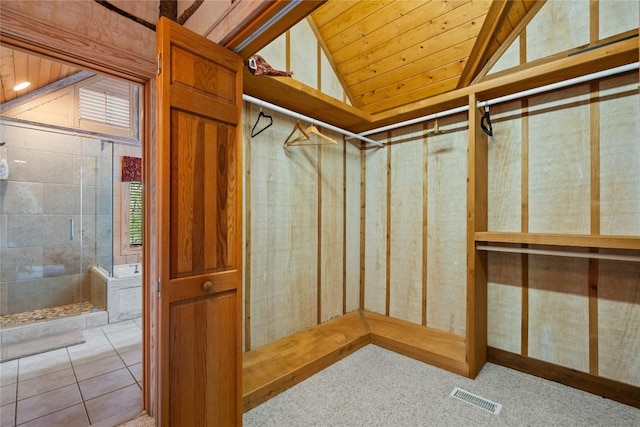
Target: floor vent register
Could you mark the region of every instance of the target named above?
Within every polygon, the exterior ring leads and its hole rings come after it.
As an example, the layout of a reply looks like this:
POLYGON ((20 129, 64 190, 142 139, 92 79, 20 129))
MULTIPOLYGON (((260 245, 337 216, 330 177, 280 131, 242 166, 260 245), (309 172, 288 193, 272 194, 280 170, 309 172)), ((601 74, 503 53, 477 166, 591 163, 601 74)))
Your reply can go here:
POLYGON ((482 409, 494 414, 499 414, 502 408, 502 405, 491 401, 482 397, 461 389, 456 386, 453 391, 449 395, 453 397, 466 402, 475 406, 482 409))

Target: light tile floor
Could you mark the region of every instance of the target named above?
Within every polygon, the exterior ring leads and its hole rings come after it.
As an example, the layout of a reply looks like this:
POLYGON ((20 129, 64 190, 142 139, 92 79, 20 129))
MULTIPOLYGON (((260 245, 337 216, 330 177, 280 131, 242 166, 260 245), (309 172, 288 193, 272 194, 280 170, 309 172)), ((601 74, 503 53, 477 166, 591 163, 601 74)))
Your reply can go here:
POLYGON ((27 426, 48 426, 83 427, 104 422, 114 417, 142 408, 142 338, 141 319, 134 319, 82 331, 87 342, 72 346, 6 362, 0 364, 0 427, 27 426))

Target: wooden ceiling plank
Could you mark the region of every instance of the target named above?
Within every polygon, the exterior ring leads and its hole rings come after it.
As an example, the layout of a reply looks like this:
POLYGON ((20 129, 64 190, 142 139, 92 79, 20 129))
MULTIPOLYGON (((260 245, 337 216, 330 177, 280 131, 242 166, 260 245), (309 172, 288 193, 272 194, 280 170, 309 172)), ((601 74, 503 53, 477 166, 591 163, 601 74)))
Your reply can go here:
POLYGON ((57 81, 61 79, 60 72, 63 64, 57 61, 52 61, 51 68, 50 67, 49 81, 57 81))
POLYGON ((408 65, 437 54, 453 46, 460 45, 469 39, 473 39, 472 32, 475 26, 473 22, 468 22, 429 40, 417 46, 412 46, 407 50, 389 57, 383 58, 376 62, 368 64, 349 73, 345 73, 343 68, 339 67, 345 81, 350 86, 378 77, 393 71, 397 71, 399 67, 408 65))
POLYGON ((13 50, 0 46, 0 80, 2 83, 2 103, 4 103, 15 98, 15 93, 12 89, 15 85, 14 72, 14 68, 13 50))
POLYGON ((507 16, 507 20, 513 29, 522 19, 526 14, 529 8, 527 8, 522 0, 513 1, 510 12, 507 16))
POLYGON ((24 52, 15 50, 13 58, 14 58, 14 75, 16 80, 16 84, 20 83, 26 80, 28 73, 28 55, 24 52))
POLYGON ((0 81, 0 105, 4 104, 5 102, 5 86, 1 78, 0 81))
POLYGON ((525 15, 512 30, 505 40, 501 43, 498 49, 494 51, 492 55, 484 66, 479 71, 471 83, 474 84, 482 80, 504 53, 523 31, 531 20, 545 4, 547 0, 536 0, 530 7, 525 15))
MULTIPOLYGON (((443 65, 427 73, 415 75, 405 80, 399 84, 387 86, 379 89, 373 92, 367 92, 356 98, 358 104, 367 107, 378 102, 385 101, 389 102, 393 99, 400 99, 405 98, 409 101, 398 101, 398 105, 414 101, 413 94, 422 89, 431 86, 436 83, 453 78, 458 78, 465 66, 467 58, 443 65)), ((429 91, 432 97, 432 91, 429 91)))
POLYGON ((382 100, 378 102, 366 105, 362 110, 373 115, 378 114, 387 110, 398 108, 397 106, 410 105, 421 100, 430 98, 436 95, 455 90, 458 79, 458 74, 448 79, 436 82, 431 85, 425 86, 412 92, 409 92, 401 96, 382 100))
POLYGON ((429 75, 443 66, 453 63, 463 63, 468 57, 471 49, 476 39, 471 39, 465 41, 450 48, 405 66, 400 72, 394 73, 388 73, 351 86, 355 96, 361 96, 367 93, 376 92, 388 86, 403 86, 405 90, 411 90, 407 84, 408 79, 419 79, 426 83, 429 75))
POLYGON ((395 37, 372 50, 361 53, 345 62, 334 53, 334 58, 339 65, 340 72, 344 74, 347 81, 348 75, 364 69, 368 69, 371 77, 378 73, 385 72, 378 67, 382 62, 394 64, 386 68, 388 69, 397 68, 395 64, 404 62, 408 63, 447 48, 452 45, 464 40, 475 37, 481 26, 486 12, 479 5, 487 2, 475 2, 466 4, 458 8, 454 12, 448 13, 415 28, 399 37, 395 37), (454 41, 442 36, 446 33, 455 34, 454 30, 464 33, 454 41), (431 38, 427 39, 425 34, 432 34, 431 38))
MULTIPOLYGON (((320 24, 318 26, 321 33, 327 41, 344 31, 349 31, 357 27, 357 24, 372 14, 390 4, 390 1, 386 0, 387 1, 356 1, 354 6, 349 8, 339 15, 328 21, 326 25, 320 24)), ((336 2, 331 2, 332 4, 336 2)))
POLYGON ((326 25, 330 25, 331 21, 344 13, 351 8, 357 5, 358 2, 352 1, 345 1, 329 0, 322 6, 314 11, 311 16, 318 28, 324 27, 326 25))
POLYGON ((27 91, 22 94, 27 93, 36 88, 40 87, 41 83, 40 74, 40 66, 42 61, 40 57, 35 55, 28 55, 27 62, 27 81, 31 82, 31 84, 27 91))
POLYGON ((52 64, 52 61, 48 60, 49 59, 42 58, 40 65, 40 69, 39 74, 40 78, 40 82, 37 87, 41 87, 46 85, 52 82, 49 78, 52 64))
MULTIPOLYGON (((361 43, 366 42, 365 37, 368 41, 371 34, 376 31, 384 28, 398 20, 401 20, 417 8, 431 6, 434 2, 402 1, 394 1, 383 7, 361 20, 354 26, 345 31, 340 32, 330 39, 325 40, 328 48, 332 51, 336 51, 353 43, 361 43)), ((399 23, 400 26, 404 24, 399 23)))
POLYGON ((464 70, 461 75, 458 83, 458 87, 463 87, 468 86, 480 69, 486 63, 487 55, 487 48, 497 33, 504 24, 514 2, 503 0, 494 0, 490 7, 481 29, 478 35, 478 38, 464 70))
POLYGON ((418 45, 425 40, 424 33, 429 27, 436 28, 446 25, 449 29, 454 27, 458 24, 473 20, 466 14, 461 21, 459 15, 453 17, 456 23, 447 22, 445 14, 467 9, 470 3, 453 3, 454 7, 448 1, 446 3, 437 3, 438 7, 431 9, 419 8, 397 20, 387 27, 373 32, 366 37, 345 47, 332 51, 336 62, 340 64, 345 64, 345 73, 349 73, 377 61, 406 49, 411 46, 418 45))

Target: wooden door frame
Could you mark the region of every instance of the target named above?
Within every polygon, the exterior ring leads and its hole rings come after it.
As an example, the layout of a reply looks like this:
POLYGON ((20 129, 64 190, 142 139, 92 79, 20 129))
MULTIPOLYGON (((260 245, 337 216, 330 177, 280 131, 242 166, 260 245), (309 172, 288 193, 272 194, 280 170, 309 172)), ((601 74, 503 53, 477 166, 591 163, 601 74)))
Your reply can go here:
MULTIPOLYGON (((4 21, 7 13, 3 10, 3 22, 0 28, 0 43, 5 46, 31 52, 94 72, 112 77, 117 77, 142 86, 144 91, 142 124, 141 129, 141 146, 144 165, 143 170, 143 182, 148 183, 149 159, 148 152, 155 134, 155 111, 153 110, 155 94, 155 62, 141 63, 141 59, 120 51, 118 61, 109 62, 110 54, 114 49, 105 46, 105 50, 100 50, 100 55, 91 56, 84 52, 74 52, 74 46, 64 41, 69 39, 69 34, 62 29, 52 29, 58 36, 59 43, 45 44, 38 42, 39 33, 33 34, 32 28, 38 28, 39 22, 35 19, 29 20, 32 25, 21 26, 20 22, 4 21), (138 64, 134 71, 115 65, 125 63, 129 55, 132 63, 138 64)), ((151 266, 150 245, 147 236, 143 244, 142 308, 143 330, 143 383, 142 387, 143 409, 149 413, 154 404, 152 389, 151 353, 150 349, 151 327, 149 320, 151 315, 150 296, 151 288, 149 274, 151 266)), ((149 223, 151 211, 147 193, 145 192, 143 215, 145 227, 149 223)), ((21 16, 21 21, 29 19, 21 16)))

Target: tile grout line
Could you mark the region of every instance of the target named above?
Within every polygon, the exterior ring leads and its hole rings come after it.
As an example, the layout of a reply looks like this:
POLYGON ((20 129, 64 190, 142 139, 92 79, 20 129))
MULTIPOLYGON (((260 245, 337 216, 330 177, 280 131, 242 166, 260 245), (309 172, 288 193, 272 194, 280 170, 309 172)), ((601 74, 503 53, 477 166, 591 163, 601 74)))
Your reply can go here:
POLYGON ((74 365, 71 359, 71 355, 69 351, 69 347, 66 347, 72 369, 72 370, 76 383, 82 402, 83 407, 86 418, 89 423, 90 426, 91 424, 91 420, 86 406, 86 402, 83 395, 82 390, 79 386, 79 382, 74 365))

